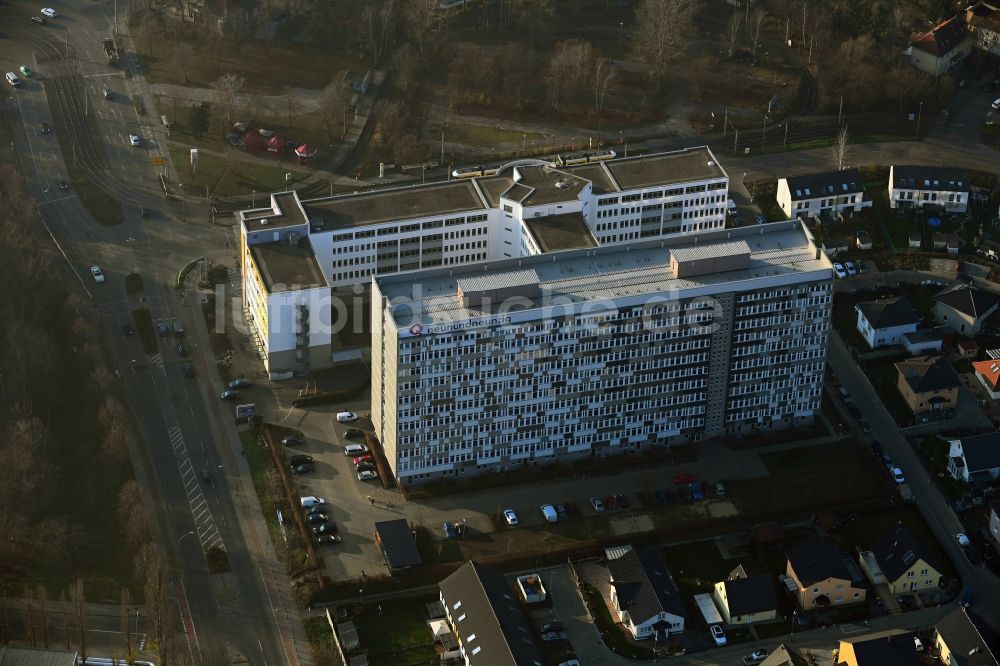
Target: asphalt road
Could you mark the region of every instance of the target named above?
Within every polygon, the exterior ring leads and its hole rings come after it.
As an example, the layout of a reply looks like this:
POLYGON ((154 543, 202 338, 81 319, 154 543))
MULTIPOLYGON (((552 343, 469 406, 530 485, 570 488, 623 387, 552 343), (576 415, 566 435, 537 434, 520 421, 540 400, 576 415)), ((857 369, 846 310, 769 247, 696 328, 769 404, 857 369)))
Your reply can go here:
MULTIPOLYGON (((165 202, 157 170, 148 161, 163 154, 163 138, 154 122, 135 113, 130 96, 146 95, 140 75, 106 65, 99 42, 112 31, 109 6, 74 2, 58 6, 60 16, 41 27, 26 21, 37 9, 24 4, 4 7, 4 15, 24 14, 24 24, 5 21, 6 42, 0 51, 4 72, 25 64, 37 73, 5 100, 15 130, 13 146, 33 197, 39 202, 42 220, 59 244, 69 264, 97 306, 113 358, 142 428, 141 461, 136 474, 152 501, 156 526, 173 567, 170 588, 180 609, 179 621, 195 664, 218 664, 240 653, 256 664, 305 664, 300 622, 289 600, 288 582, 267 539, 247 476, 239 474, 233 455, 240 450, 234 433, 221 427, 215 404, 214 366, 204 330, 191 326, 193 308, 187 309, 171 287, 177 269, 193 258, 213 252, 226 257, 228 236, 224 228, 178 221, 172 204, 165 202), (124 337, 121 328, 136 307, 148 307, 155 321, 185 320, 198 380, 184 378, 174 339, 161 340, 159 354, 144 355, 137 337, 124 337), (103 227, 93 220, 73 191, 58 188, 69 163, 75 163, 94 181, 123 204, 124 224, 103 227), (226 549, 232 569, 228 574, 209 576, 204 551, 214 546, 226 549), (133 269, 144 277, 145 293, 127 295, 123 277, 133 269), (90 277, 89 266, 101 265, 107 281, 97 285, 90 277), (56 131, 67 132, 72 154, 62 154, 56 131), (153 210, 150 220, 139 217, 140 205, 153 210), (201 482, 201 469, 210 469, 212 484, 201 482), (140 134, 141 146, 131 146, 128 134, 140 134), (113 90, 111 100, 104 99, 103 87, 113 90), (42 133, 43 121, 54 131, 42 133)), ((125 66, 134 68, 134 59, 126 57, 125 66)))

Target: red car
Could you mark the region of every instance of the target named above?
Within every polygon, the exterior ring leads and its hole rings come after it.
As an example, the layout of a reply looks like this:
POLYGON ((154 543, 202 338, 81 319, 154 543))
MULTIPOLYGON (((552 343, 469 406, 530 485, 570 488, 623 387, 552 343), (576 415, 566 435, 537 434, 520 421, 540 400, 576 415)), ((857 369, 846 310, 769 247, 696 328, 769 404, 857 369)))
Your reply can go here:
POLYGON ((681 473, 674 476, 674 483, 677 485, 687 485, 696 481, 697 479, 695 475, 688 473, 681 473))
POLYGON ((368 461, 372 461, 373 459, 372 454, 366 454, 361 456, 355 457, 353 460, 354 464, 357 465, 363 462, 368 461))

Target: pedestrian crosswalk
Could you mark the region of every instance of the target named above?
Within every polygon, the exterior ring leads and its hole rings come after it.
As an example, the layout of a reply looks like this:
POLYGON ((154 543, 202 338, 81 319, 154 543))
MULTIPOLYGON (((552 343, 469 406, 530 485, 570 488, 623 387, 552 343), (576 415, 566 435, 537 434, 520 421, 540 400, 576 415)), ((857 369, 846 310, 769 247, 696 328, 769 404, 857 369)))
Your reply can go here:
POLYGON ((149 357, 150 363, 156 367, 162 369, 164 368, 164 362, 163 358, 162 353, 155 353, 149 357))

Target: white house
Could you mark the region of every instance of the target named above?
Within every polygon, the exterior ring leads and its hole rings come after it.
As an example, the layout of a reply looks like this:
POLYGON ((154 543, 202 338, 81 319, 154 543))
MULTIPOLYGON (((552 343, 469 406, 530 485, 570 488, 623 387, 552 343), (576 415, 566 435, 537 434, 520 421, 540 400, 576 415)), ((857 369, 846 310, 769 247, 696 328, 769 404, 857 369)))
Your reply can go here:
POLYGON ((919 315, 905 297, 858 303, 855 307, 857 315, 856 328, 866 340, 868 347, 874 349, 880 347, 903 344, 902 335, 915 332, 921 320, 919 315))
POLYGON ((991 483, 1000 477, 1000 432, 989 432, 983 434, 950 441, 948 470, 952 477, 959 481, 970 483, 991 483))
POLYGON ((788 217, 806 220, 815 216, 835 216, 846 211, 859 212, 864 208, 871 206, 872 202, 864 200, 863 184, 860 173, 857 169, 847 169, 839 171, 814 173, 778 179, 776 198, 778 204, 788 217))
POLYGON ((686 615, 685 609, 678 590, 656 548, 635 549, 629 545, 606 548, 611 588, 611 597, 620 621, 627 627, 636 640, 649 639, 657 636, 665 638, 669 635, 683 632, 686 615))
POLYGON ((939 206, 948 212, 966 212, 968 207, 970 188, 968 172, 963 169, 921 166, 892 165, 890 169, 888 189, 891 208, 916 208, 924 206, 939 206))
POLYGON ((972 44, 962 17, 957 16, 940 23, 926 33, 912 35, 909 46, 903 53, 910 57, 910 63, 918 69, 936 77, 946 73, 970 54, 972 44))

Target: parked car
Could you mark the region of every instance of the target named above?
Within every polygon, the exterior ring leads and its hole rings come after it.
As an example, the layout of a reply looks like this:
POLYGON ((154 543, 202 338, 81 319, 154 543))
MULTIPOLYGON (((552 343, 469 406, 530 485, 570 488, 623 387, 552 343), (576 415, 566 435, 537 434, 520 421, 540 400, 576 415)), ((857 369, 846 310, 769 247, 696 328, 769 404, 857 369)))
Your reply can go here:
POLYGON ((563 640, 567 640, 567 634, 565 630, 555 630, 557 631, 552 631, 541 634, 541 639, 545 642, 549 642, 563 640))
POLYGON ((371 480, 378 478, 378 473, 373 470, 363 470, 358 472, 357 476, 360 481, 371 480))
POLYGON ((364 436, 364 432, 359 429, 355 428, 347 428, 344 432, 344 436, 346 439, 359 438, 364 436))
POLYGON ((564 625, 560 622, 557 621, 544 624, 540 629, 541 634, 548 633, 554 631, 560 631, 564 630, 564 625))
POLYGON ((41 14, 49 18, 56 18, 58 15, 56 11, 52 8, 45 7, 41 10, 41 14))
POLYGON ((292 466, 291 469, 292 473, 298 475, 306 474, 315 471, 315 466, 311 463, 306 463, 300 465, 292 466))
POLYGON ((285 446, 300 446, 304 444, 304 440, 301 436, 295 435, 286 435, 280 442, 285 446))
POLYGON ((166 323, 160 322, 157 326, 159 337, 167 337, 169 333, 169 329, 166 323))
POLYGON ((854 263, 850 261, 846 261, 844 265, 849 276, 854 276, 858 274, 858 271, 854 263))
POLYGON ((458 536, 457 532, 453 526, 446 521, 442 524, 442 528, 445 538, 452 539, 458 536))
POLYGON ((956 533, 954 536, 956 541, 961 548, 967 548, 972 544, 966 534, 962 533, 956 533))
POLYGON ((357 465, 356 466, 356 472, 375 471, 376 469, 374 462, 370 461, 364 461, 357 465))
POLYGON ((508 526, 515 526, 519 524, 519 520, 517 515, 513 509, 508 508, 503 510, 503 516, 505 521, 508 526))
POLYGON ((674 476, 674 483, 677 485, 687 485, 697 480, 696 476, 690 473, 681 473, 674 476))
POLYGON ((373 460, 372 454, 365 454, 360 456, 353 458, 353 464, 358 465, 365 461, 369 461, 373 460))
POLYGON ((315 496, 306 496, 300 498, 301 507, 308 508, 318 505, 322 505, 325 504, 325 499, 315 496))
POLYGON ((310 506, 303 509, 305 514, 308 515, 319 513, 325 513, 328 507, 324 504, 314 504, 310 506))
POLYGON ((616 508, 625 509, 629 508, 630 503, 625 494, 620 493, 615 496, 615 504, 616 508))
POLYGON ((40 132, 43 134, 47 134, 51 133, 51 129, 50 125, 46 122, 42 122, 41 125, 40 132))
POLYGON ((699 501, 704 499, 705 497, 700 484, 696 482, 692 482, 689 486, 691 500, 695 501, 699 501))
POLYGON ((924 646, 921 640, 918 636, 914 636, 914 644, 916 652, 924 652, 924 646))
POLYGON ((338 535, 326 533, 316 535, 316 539, 317 543, 326 545, 327 544, 332 544, 341 542, 342 538, 338 535))
POLYGON ((992 109, 996 110, 1000 110, 1000 98, 998 98, 991 105, 992 109))
POLYGON ((351 422, 355 421, 359 418, 355 413, 351 412, 339 412, 336 416, 338 422, 343 423, 351 422))
POLYGON ((905 483, 905 478, 902 471, 899 467, 892 467, 890 471, 891 475, 893 479, 897 484, 901 484, 905 483))
POLYGON ((295 454, 289 457, 289 463, 294 466, 304 464, 311 463, 315 462, 314 461, 313 457, 308 455, 302 454, 295 454))
POLYGON ((33 76, 32 70, 26 66, 19 66, 19 71, 23 77, 29 78, 33 76))
POLYGON ((140 136, 134 133, 129 133, 129 141, 132 147, 138 147, 141 145, 141 141, 140 136))
POLYGON ((229 382, 228 388, 233 389, 237 389, 248 388, 252 386, 252 382, 250 380, 243 378, 238 378, 229 382))
POLYGON ((724 497, 726 493, 726 489, 724 484, 720 481, 715 484, 715 494, 720 497, 724 497))
POLYGON ((716 646, 724 646, 728 643, 724 632, 721 626, 717 624, 710 625, 710 632, 713 640, 716 646))
POLYGON ((182 370, 185 376, 190 378, 195 376, 195 372, 194 367, 191 362, 185 362, 182 367, 182 370))
POLYGON ((356 444, 350 444, 345 447, 344 452, 345 455, 352 456, 362 454, 368 452, 368 448, 364 445, 356 444))
POLYGON ((308 514, 305 519, 307 524, 311 526, 325 524, 329 522, 329 518, 327 514, 323 513, 315 513, 311 514, 308 514))
POLYGON ((834 263, 833 265, 835 273, 838 278, 846 278, 847 274, 846 270, 843 264, 839 263, 834 263))
POLYGON ((317 526, 313 526, 313 535, 318 536, 328 534, 332 535, 337 533, 338 530, 336 524, 333 522, 327 522, 317 526))
POLYGON ((751 653, 743 657, 743 665, 748 666, 759 663, 768 657, 768 651, 765 649, 756 649, 751 653))
POLYGON ((602 500, 598 497, 592 497, 590 500, 591 505, 596 512, 604 512, 605 508, 602 500))
POLYGON ((101 268, 95 265, 91 267, 90 271, 95 282, 96 283, 100 284, 105 282, 105 277, 101 268))
POLYGON ((232 400, 236 400, 240 398, 240 392, 233 390, 226 390, 220 394, 220 399, 226 401, 232 400))

